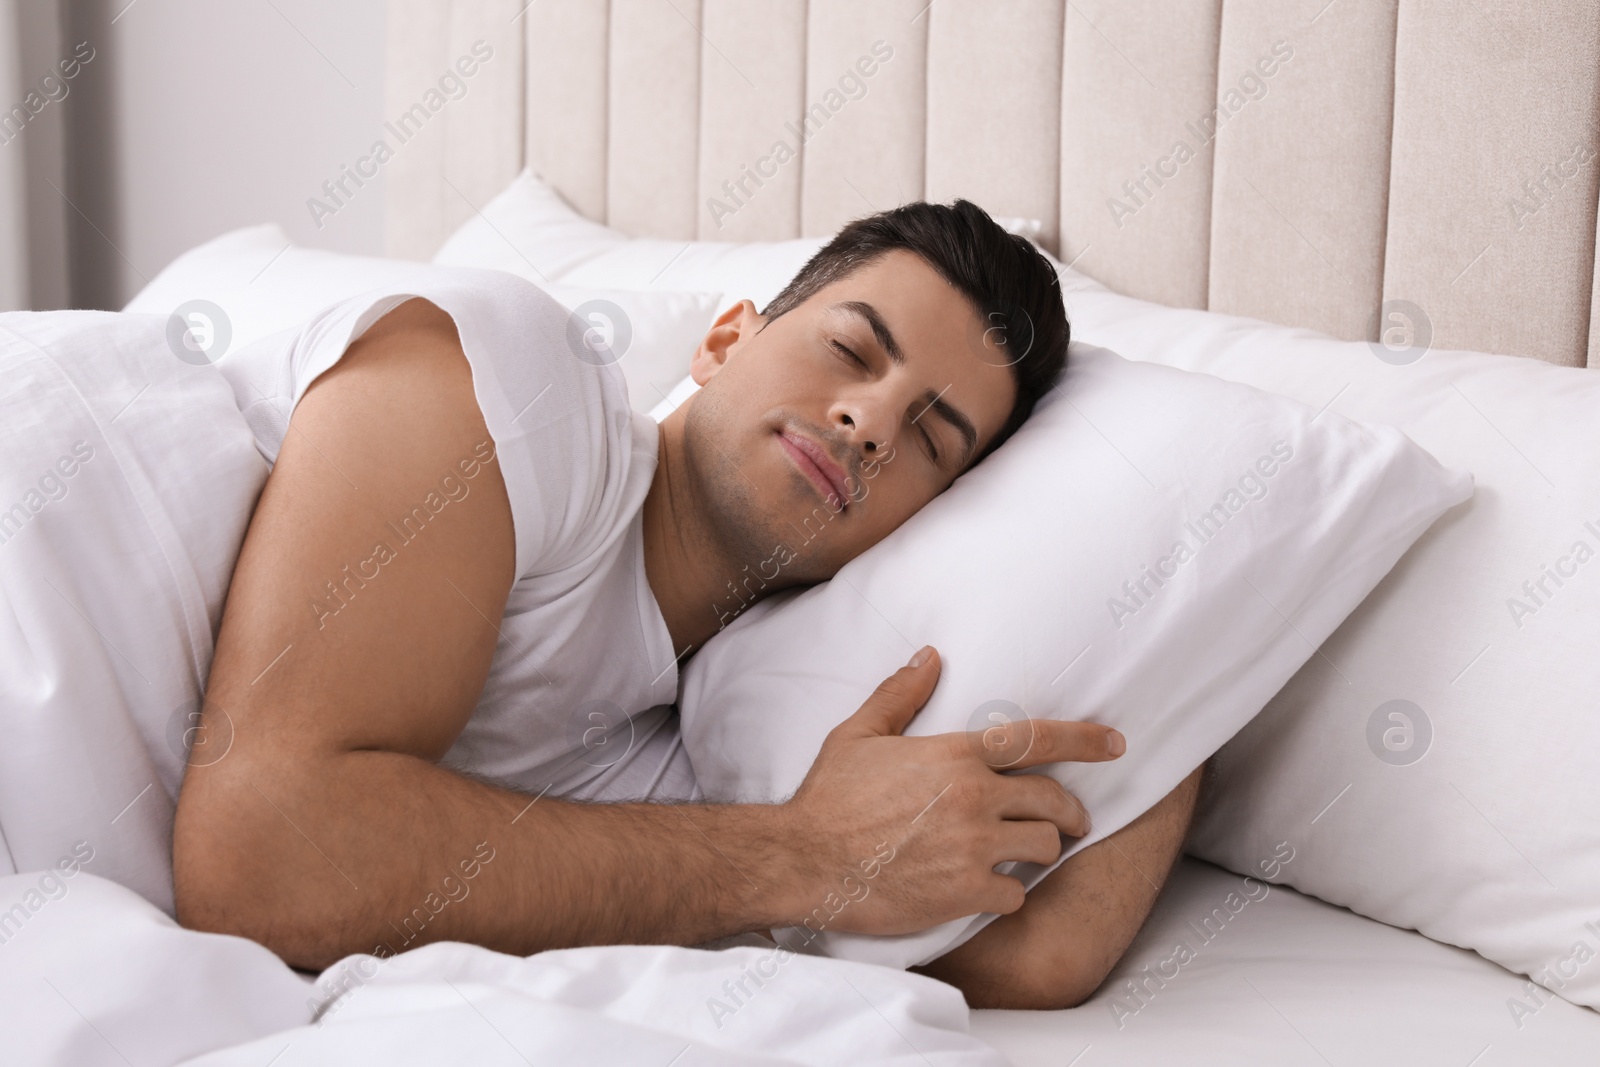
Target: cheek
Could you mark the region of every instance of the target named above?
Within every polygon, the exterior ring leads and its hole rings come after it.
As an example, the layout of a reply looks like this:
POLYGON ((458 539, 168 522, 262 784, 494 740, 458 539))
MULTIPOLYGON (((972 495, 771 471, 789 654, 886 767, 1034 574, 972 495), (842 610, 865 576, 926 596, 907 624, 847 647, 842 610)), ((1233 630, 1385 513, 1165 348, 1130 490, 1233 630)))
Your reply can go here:
POLYGON ((909 457, 902 451, 896 460, 880 466, 875 476, 863 479, 862 511, 870 520, 874 543, 902 524, 934 498, 940 486, 929 478, 921 476, 924 472, 913 470, 907 461, 909 457))

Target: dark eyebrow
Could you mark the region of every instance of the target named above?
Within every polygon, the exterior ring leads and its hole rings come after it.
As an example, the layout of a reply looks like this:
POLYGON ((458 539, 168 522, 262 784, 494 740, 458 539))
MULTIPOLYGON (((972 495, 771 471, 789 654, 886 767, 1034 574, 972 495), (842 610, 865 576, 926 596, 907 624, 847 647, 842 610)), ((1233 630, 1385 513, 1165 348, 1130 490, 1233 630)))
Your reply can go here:
MULTIPOLYGON (((923 394, 927 406, 913 418, 913 422, 930 408, 956 430, 963 443, 963 450, 958 470, 965 468, 975 449, 977 434, 973 423, 958 409, 942 398, 943 390, 936 392, 930 389, 923 394)), ((867 322, 880 346, 895 366, 904 366, 906 358, 891 330, 873 305, 863 301, 851 300, 832 305, 833 309, 853 314, 867 322)))
POLYGON ((904 366, 906 358, 896 339, 886 323, 873 305, 863 301, 851 300, 832 305, 832 309, 846 311, 863 319, 870 327, 878 343, 896 366, 904 366))
POLYGON ((976 430, 972 423, 965 415, 942 398, 943 391, 936 393, 930 389, 923 394, 928 405, 913 418, 913 422, 930 408, 937 414, 944 418, 958 433, 963 443, 963 449, 957 471, 964 470, 974 451, 977 438, 976 430))

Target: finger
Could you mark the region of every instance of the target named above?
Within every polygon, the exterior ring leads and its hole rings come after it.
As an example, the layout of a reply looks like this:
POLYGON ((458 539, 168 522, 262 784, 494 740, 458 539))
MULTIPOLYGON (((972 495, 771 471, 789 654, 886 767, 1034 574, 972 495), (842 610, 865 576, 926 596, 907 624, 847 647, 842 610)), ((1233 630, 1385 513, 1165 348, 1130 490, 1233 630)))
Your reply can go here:
POLYGON ((996 770, 1020 769, 1052 762, 1102 762, 1120 757, 1126 748, 1125 737, 1113 728, 1094 723, 1040 719, 1020 719, 1010 722, 997 724, 985 730, 948 735, 952 741, 996 770))
POLYGON ((1057 781, 1045 775, 1021 774, 1000 776, 993 783, 1000 790, 998 812, 1002 819, 1046 821, 1065 835, 1082 838, 1090 832, 1091 821, 1083 804, 1057 781))
POLYGON ((1062 850, 1061 836, 1054 824, 1040 821, 1018 822, 1003 822, 1003 829, 996 836, 992 863, 1020 861, 1046 865, 1052 864, 1060 857, 1062 850))
POLYGON ((1026 890, 1019 879, 1011 876, 994 873, 986 881, 980 904, 984 912, 1004 915, 1013 913, 1022 907, 1026 899, 1026 890))
POLYGON ((881 736, 899 734, 931 696, 940 675, 940 662, 937 650, 925 645, 907 665, 901 668, 879 685, 863 705, 837 729, 842 733, 855 736, 881 736))
POLYGON ((980 729, 970 729, 965 735, 966 749, 994 770, 1005 770, 1017 766, 1022 758, 1033 749, 1037 731, 1033 720, 1026 718, 1011 719, 991 716, 990 724, 980 729))

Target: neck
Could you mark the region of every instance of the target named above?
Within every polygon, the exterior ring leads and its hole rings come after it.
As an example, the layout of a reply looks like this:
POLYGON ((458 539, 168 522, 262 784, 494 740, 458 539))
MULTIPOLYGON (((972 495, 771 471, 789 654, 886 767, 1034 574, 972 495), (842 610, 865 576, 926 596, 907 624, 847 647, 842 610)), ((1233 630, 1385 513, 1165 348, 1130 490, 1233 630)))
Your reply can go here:
POLYGON ((682 413, 676 412, 659 425, 657 464, 643 508, 644 555, 647 580, 671 635, 675 655, 681 659, 701 646, 720 629, 719 606, 726 609, 717 596, 728 567, 718 554, 715 539, 702 529, 699 521, 703 513, 691 500, 693 487, 682 464, 682 413))

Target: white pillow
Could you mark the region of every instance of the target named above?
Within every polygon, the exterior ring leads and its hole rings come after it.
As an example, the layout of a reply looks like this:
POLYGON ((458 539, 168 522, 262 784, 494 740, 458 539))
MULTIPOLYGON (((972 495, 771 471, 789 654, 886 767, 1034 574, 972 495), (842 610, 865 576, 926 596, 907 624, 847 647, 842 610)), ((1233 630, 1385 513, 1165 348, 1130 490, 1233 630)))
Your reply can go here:
MULTIPOLYGON (((1215 313, 1172 309, 1120 296, 1070 270, 1063 275, 1075 335, 1141 359, 1217 374, 1355 418, 1396 424, 1446 465, 1475 472, 1478 490, 1472 502, 1430 530, 1254 721, 1218 755, 1218 784, 1189 841, 1189 852, 1243 874, 1285 840, 1297 851, 1284 879, 1296 888, 1376 919, 1478 952, 1578 1004, 1600 1009, 1600 487, 1600 369, 1561 368, 1532 359, 1406 347, 1427 328, 1419 308, 1397 304, 1384 308, 1390 346, 1333 340, 1313 333, 1215 313)), ((1507 1004, 1508 1020, 1520 1028, 1545 994, 1532 992, 1507 1004)))
MULTIPOLYGON (((178 316, 212 333, 202 341, 209 350, 195 358, 215 360, 273 332, 302 324, 322 308, 370 289, 407 281, 429 271, 431 265, 413 261, 355 256, 295 246, 276 224, 234 230, 188 251, 172 262, 128 303, 123 311, 178 316)), ((644 412, 659 403, 687 370, 693 351, 708 330, 721 298, 716 292, 636 291, 547 283, 524 268, 515 272, 538 284, 574 313, 570 340, 579 359, 620 363, 633 408, 644 412)))
POLYGON ((762 309, 829 238, 819 237, 773 242, 742 243, 634 238, 581 215, 531 171, 525 171, 451 236, 433 257, 435 265, 497 267, 541 283, 641 290, 718 290, 725 296, 717 311, 748 297, 762 309))
MULTIPOLYGON (((481 211, 462 225, 437 252, 432 262, 441 265, 491 267, 517 273, 537 282, 630 289, 712 290, 724 294, 719 311, 747 297, 761 310, 830 238, 812 237, 781 241, 741 243, 634 238, 581 215, 531 171, 524 171, 481 211)), ((1006 230, 1034 239, 1042 230, 1042 220, 1016 217, 995 217, 1006 230)))
MULTIPOLYGON (((1063 856, 1114 832, 1155 804, 1251 718, 1441 513, 1470 496, 1471 476, 1447 471, 1394 428, 1360 424, 1217 378, 1123 360, 1109 351, 1073 343, 1065 376, 1012 439, 826 584, 773 594, 738 617, 688 661, 680 691, 683 736, 702 790, 714 801, 774 801, 798 788, 828 732, 925 641, 939 648, 944 666, 938 688, 906 732, 923 734, 982 728, 991 712, 1067 718, 1112 724, 1127 737, 1128 755, 1108 764, 1060 764, 1048 771, 1084 801, 1095 829, 1063 856)), ((993 918, 986 914, 899 938, 823 932, 812 944, 831 955, 903 967, 928 961, 960 944, 993 918)), ((1031 887, 1050 869, 1026 864, 1013 872, 1031 887)))
POLYGON ((662 421, 691 395, 698 390, 699 386, 691 377, 686 376, 675 386, 668 393, 648 414, 658 423, 662 421))

